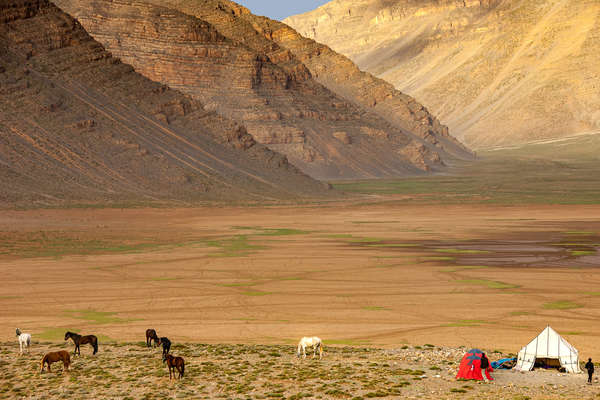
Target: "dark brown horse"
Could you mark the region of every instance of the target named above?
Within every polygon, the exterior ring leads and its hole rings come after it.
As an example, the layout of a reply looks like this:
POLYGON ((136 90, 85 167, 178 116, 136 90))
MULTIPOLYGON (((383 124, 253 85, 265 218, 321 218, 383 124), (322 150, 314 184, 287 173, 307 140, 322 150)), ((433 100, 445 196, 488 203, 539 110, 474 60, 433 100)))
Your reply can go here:
POLYGON ((98 340, 96 336, 92 335, 82 336, 76 333, 66 332, 64 340, 66 341, 70 338, 74 341, 75 347, 74 354, 80 354, 80 345, 90 344, 94 348, 93 354, 95 355, 98 350, 98 340))
POLYGON ((170 379, 171 379, 173 375, 177 379, 175 375, 175 368, 179 373, 179 380, 184 376, 185 364, 183 357, 175 357, 168 354, 163 356, 163 362, 166 362, 169 369, 170 379))
POLYGON ((62 350, 55 352, 50 352, 44 356, 41 362, 41 368, 40 373, 42 373, 44 369, 44 365, 47 364, 48 368, 48 372, 51 372, 51 364, 59 361, 63 361, 64 370, 67 371, 69 370, 69 366, 71 362, 69 352, 62 350))
POLYGON ((160 342, 160 340, 155 330, 153 329, 147 329, 146 332, 146 341, 147 347, 151 347, 152 345, 152 341, 154 341, 154 346, 158 346, 160 342))

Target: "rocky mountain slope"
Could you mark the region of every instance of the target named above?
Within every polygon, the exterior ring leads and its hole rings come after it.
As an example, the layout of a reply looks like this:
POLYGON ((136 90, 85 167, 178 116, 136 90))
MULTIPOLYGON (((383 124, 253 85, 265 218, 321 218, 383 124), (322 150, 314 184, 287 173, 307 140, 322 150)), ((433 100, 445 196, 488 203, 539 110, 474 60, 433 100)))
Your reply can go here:
POLYGON ((458 138, 475 147, 515 144, 536 140, 560 137, 600 129, 600 45, 600 2, 593 0, 362 0, 335 0, 305 15, 291 17, 285 21, 304 35, 315 39, 350 57, 362 68, 393 83, 397 88, 423 101, 458 138))
POLYGON ((290 165, 285 157, 257 143, 240 125, 205 109, 199 101, 141 76, 130 66, 115 58, 87 34, 78 22, 46 0, 14 0, 0 2, 0 185, 0 204, 26 204, 51 205, 72 202, 191 200, 218 200, 223 201, 295 198, 299 196, 320 196, 327 192, 326 185, 313 180, 290 165))
MULTIPOLYGON (((222 1, 152 0, 139 1, 123 0, 57 0, 58 5, 78 18, 86 29, 114 54, 135 67, 137 71, 150 78, 159 81, 201 100, 208 108, 243 124, 256 140, 287 156, 293 164, 312 176, 321 179, 366 178, 404 175, 442 169, 445 162, 457 157, 469 157, 471 153, 450 136, 447 129, 414 100, 397 92, 390 86, 360 71, 344 57, 345 66, 330 64, 331 70, 343 67, 346 75, 337 80, 326 74, 324 78, 291 47, 285 47, 272 30, 292 31, 283 24, 253 16, 248 10, 234 3, 222 1), (374 109, 378 98, 400 105, 384 116, 374 109), (347 82, 352 81, 359 77, 359 85, 348 90, 347 82)), ((324 47, 313 44, 311 52, 324 47)))

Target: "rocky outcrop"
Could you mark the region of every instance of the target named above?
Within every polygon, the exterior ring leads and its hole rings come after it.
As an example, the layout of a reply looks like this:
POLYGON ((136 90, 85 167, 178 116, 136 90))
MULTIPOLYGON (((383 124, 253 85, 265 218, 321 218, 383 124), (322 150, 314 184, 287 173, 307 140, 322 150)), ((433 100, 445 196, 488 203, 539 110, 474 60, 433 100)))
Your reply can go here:
POLYGON ((122 202, 204 201, 269 200, 326 195, 328 186, 310 178, 288 163, 286 158, 257 143, 239 124, 206 110, 198 100, 143 77, 113 56, 87 34, 78 22, 46 0, 13 0, 0 3, 0 182, 3 188, 0 194, 0 205, 53 205, 81 202, 89 203, 122 202))
POLYGON ((453 134, 470 146, 478 148, 519 144, 542 139, 558 138, 584 132, 600 130, 600 99, 598 88, 600 81, 600 69, 593 67, 600 64, 600 2, 593 0, 527 0, 521 1, 499 0, 424 0, 385 1, 381 0, 334 0, 314 11, 289 18, 285 21, 304 35, 324 43, 355 61, 360 67, 392 83, 399 89, 423 101, 442 122, 450 127, 453 134))
POLYGON ((314 72, 292 50, 278 44, 269 27, 272 21, 257 19, 244 8, 234 3, 206 1, 143 1, 117 0, 109 1, 57 0, 60 6, 77 17, 88 31, 114 54, 135 67, 138 72, 191 95, 206 104, 206 108, 243 124, 255 139, 286 155, 293 164, 312 176, 321 179, 365 178, 403 175, 444 168, 442 162, 433 162, 426 168, 403 156, 403 149, 416 142, 422 143, 442 158, 469 155, 425 109, 408 97, 399 95, 387 84, 389 91, 405 100, 404 114, 411 122, 406 124, 398 111, 394 118, 384 118, 343 91, 343 87, 337 91, 323 81, 314 79, 314 72), (385 132, 379 135, 364 135, 364 131, 385 132), (334 135, 338 132, 346 132, 343 141, 334 135))

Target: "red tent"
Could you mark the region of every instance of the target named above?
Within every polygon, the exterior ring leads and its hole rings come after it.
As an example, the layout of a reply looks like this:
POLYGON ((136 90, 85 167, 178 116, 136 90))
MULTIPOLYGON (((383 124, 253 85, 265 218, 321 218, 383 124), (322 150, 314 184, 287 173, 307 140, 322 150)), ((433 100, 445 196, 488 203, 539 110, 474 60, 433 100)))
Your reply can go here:
MULTIPOLYGON (((457 374, 456 379, 483 380, 482 372, 481 367, 481 358, 483 354, 482 350, 476 349, 470 349, 464 356, 460 364, 459 370, 457 374)), ((493 371, 490 365, 486 370, 486 375, 489 380, 493 380, 489 373, 493 371)))

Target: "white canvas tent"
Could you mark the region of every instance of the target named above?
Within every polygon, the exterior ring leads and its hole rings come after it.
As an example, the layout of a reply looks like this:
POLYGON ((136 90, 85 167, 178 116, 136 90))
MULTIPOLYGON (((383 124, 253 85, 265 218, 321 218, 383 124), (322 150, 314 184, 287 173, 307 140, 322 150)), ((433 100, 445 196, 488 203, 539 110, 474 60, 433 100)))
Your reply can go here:
POLYGON ((574 373, 582 373, 579 364, 578 351, 555 331, 548 325, 542 332, 527 345, 520 350, 515 370, 528 371, 532 370, 537 360, 545 363, 548 365, 554 365, 563 367, 567 372, 574 373))

